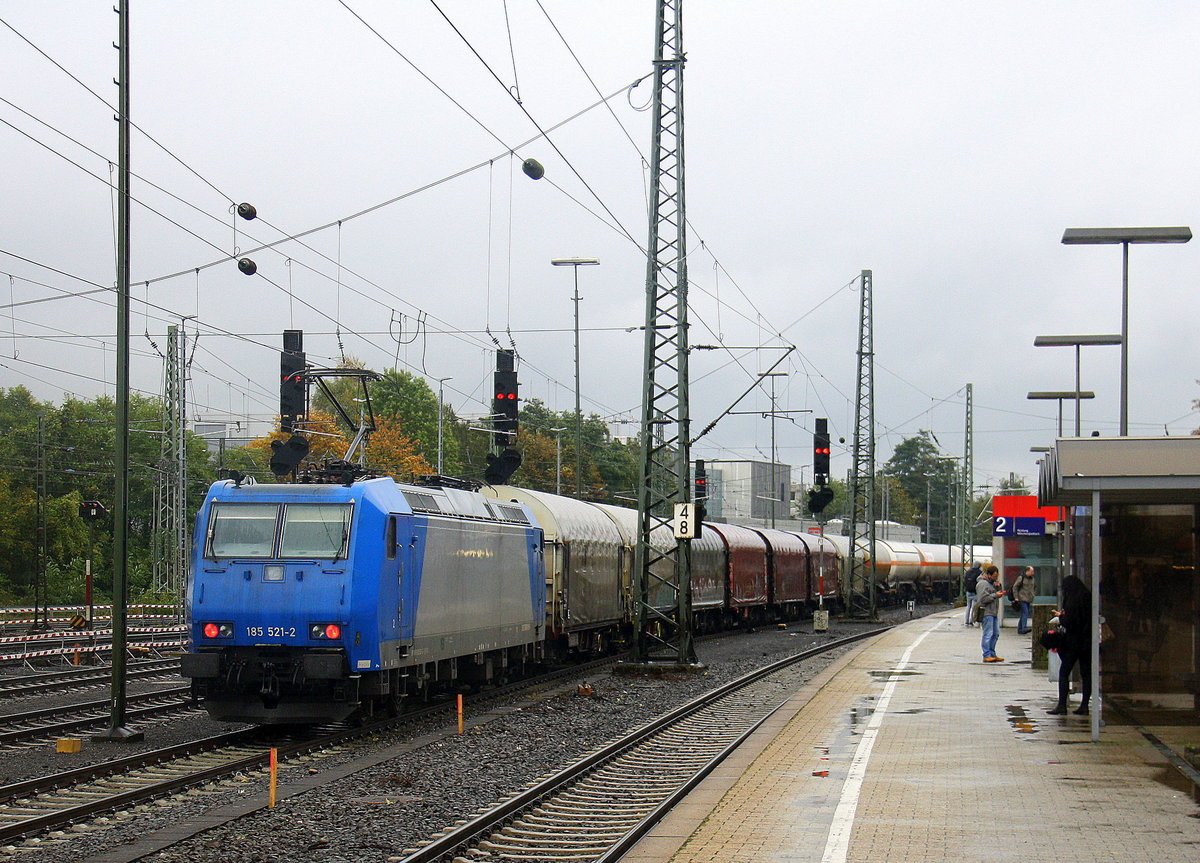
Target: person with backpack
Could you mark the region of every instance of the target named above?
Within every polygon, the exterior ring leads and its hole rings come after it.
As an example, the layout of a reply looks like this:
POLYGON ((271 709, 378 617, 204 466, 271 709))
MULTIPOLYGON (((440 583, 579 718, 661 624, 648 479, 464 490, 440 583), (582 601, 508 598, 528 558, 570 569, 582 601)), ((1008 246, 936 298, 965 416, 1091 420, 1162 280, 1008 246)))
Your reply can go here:
POLYGON ((976 603, 976 584, 982 573, 981 564, 976 559, 964 576, 964 586, 966 601, 966 610, 965 625, 974 627, 973 614, 976 603))
POLYGON ((1031 630, 1030 624, 1031 620, 1031 605, 1036 595, 1036 577, 1034 567, 1028 565, 1013 584, 1012 589, 1012 596, 1020 614, 1017 628, 1019 634, 1028 634, 1031 630))

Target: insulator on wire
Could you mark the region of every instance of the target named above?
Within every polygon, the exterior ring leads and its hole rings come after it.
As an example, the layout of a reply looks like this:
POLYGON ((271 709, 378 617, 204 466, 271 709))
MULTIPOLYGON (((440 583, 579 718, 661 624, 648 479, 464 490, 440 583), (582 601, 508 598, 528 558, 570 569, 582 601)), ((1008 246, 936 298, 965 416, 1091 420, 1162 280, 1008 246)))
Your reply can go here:
POLYGON ((256 218, 257 212, 255 207, 249 203, 244 202, 237 205, 237 214, 246 220, 252 220, 256 218))
POLYGON ((522 167, 524 173, 532 179, 537 180, 542 178, 545 173, 544 167, 536 160, 532 158, 528 158, 523 162, 522 167))
POLYGON ((249 276, 254 275, 257 271, 257 265, 251 258, 242 258, 238 260, 238 269, 244 274, 249 276))

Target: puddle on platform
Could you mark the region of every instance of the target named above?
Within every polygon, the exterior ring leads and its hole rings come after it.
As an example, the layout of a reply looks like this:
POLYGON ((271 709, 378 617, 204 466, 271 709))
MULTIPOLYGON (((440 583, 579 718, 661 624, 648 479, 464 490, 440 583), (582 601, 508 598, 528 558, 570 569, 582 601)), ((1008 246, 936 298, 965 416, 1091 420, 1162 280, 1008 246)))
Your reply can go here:
POLYGON ((1152 777, 1155 781, 1173 790, 1187 794, 1194 803, 1200 804, 1200 788, 1189 777, 1173 766, 1168 766, 1161 769, 1158 774, 1152 777))
POLYGON ((860 706, 850 708, 849 719, 850 725, 852 729, 859 724, 868 720, 874 711, 874 707, 860 706))
POLYGON ((1036 732, 1036 725, 1028 716, 1024 708, 1017 705, 1006 705, 1006 711, 1009 715, 1008 720, 1016 732, 1028 734, 1036 732))
POLYGON ((911 670, 893 671, 873 670, 868 672, 874 678, 882 680, 887 680, 894 676, 909 676, 920 675, 925 672, 911 670))
POLYGON ((893 711, 894 714, 917 714, 927 712, 932 708, 912 708, 910 709, 897 711, 893 711))

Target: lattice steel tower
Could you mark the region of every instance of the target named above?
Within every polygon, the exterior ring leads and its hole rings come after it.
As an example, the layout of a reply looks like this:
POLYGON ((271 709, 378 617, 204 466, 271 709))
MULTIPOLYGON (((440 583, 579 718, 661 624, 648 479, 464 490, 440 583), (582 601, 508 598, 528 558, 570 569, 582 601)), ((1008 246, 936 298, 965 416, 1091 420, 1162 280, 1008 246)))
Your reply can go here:
POLYGON ((186 581, 189 546, 189 532, 187 522, 186 399, 185 334, 181 328, 173 325, 168 327, 166 354, 164 358, 164 428, 156 479, 153 533, 153 591, 180 597, 186 581))
POLYGON ((959 598, 965 598, 965 586, 963 582, 968 562, 971 556, 972 537, 973 529, 971 507, 973 488, 973 384, 966 385, 965 410, 965 430, 961 488, 957 498, 957 517, 956 521, 961 553, 961 563, 959 576, 960 586, 959 598))
POLYGON ((690 426, 688 386, 687 287, 684 174, 684 117, 682 27, 682 0, 659 0, 657 17, 651 167, 651 205, 647 254, 645 349, 641 426, 641 464, 638 488, 638 532, 634 564, 635 661, 695 664, 691 614, 691 540, 680 540, 665 549, 655 549, 650 538, 656 528, 669 527, 673 504, 690 501, 690 426))
POLYGON ((849 554, 846 566, 846 585, 847 609, 850 616, 874 618, 876 613, 874 566, 875 532, 874 501, 875 469, 874 385, 873 380, 873 325, 872 270, 863 270, 861 274, 859 337, 854 440, 850 489, 851 513, 848 535, 852 548, 864 549, 865 560, 858 554, 849 554))

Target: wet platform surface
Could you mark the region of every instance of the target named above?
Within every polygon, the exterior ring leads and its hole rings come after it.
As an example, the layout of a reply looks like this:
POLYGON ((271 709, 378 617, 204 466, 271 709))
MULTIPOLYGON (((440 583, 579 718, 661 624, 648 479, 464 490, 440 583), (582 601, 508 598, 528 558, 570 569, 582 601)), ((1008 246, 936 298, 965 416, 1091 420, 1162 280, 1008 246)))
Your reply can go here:
POLYGON ((1190 724, 1141 725, 1106 708, 1100 742, 1092 742, 1087 717, 1046 715, 1056 699, 1056 685, 1031 667, 1029 639, 1005 627, 997 648, 1005 663, 980 662, 980 629, 963 627, 960 609, 909 622, 843 656, 800 691, 623 859, 628 863, 840 863, 844 861, 1072 861, 1119 860, 1128 863, 1200 860, 1200 790, 1170 759, 1188 743, 1200 743, 1200 728, 1190 724))

